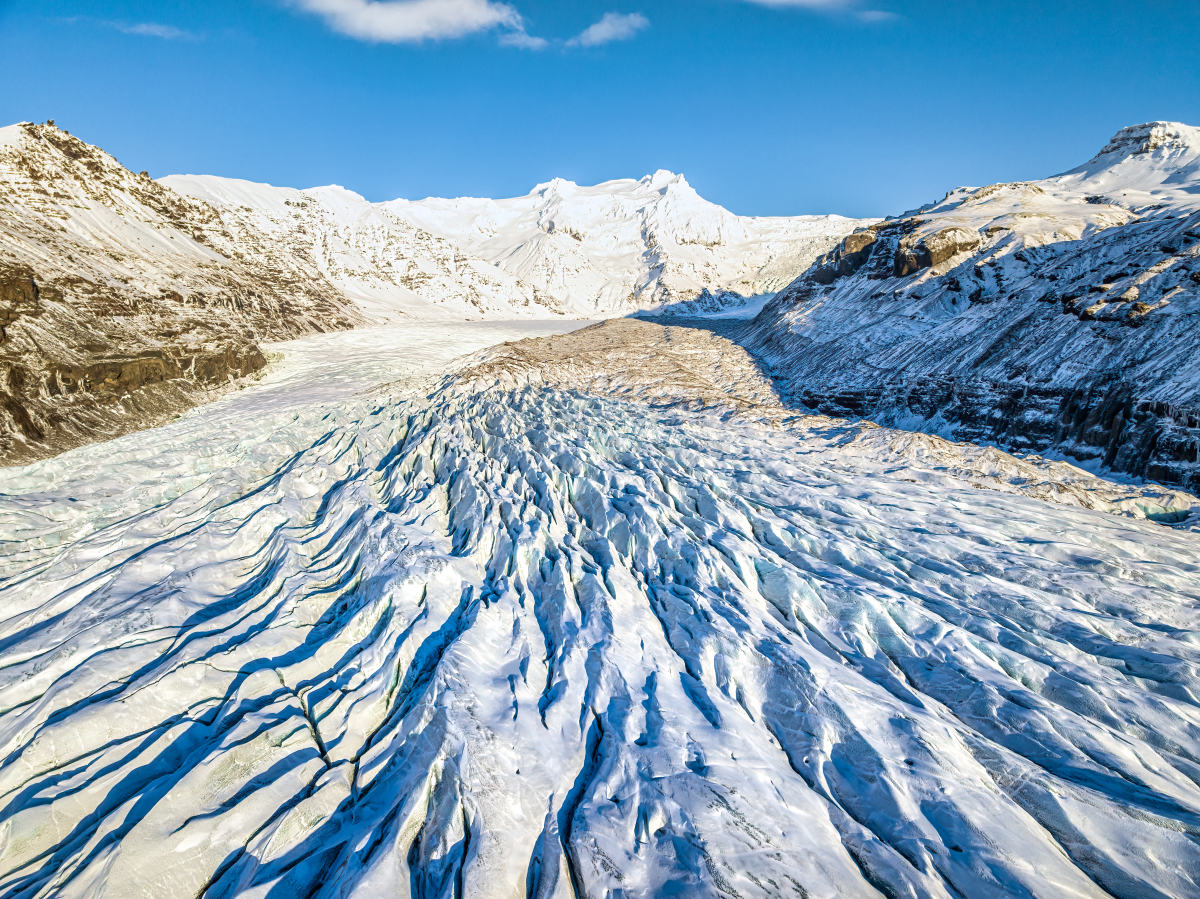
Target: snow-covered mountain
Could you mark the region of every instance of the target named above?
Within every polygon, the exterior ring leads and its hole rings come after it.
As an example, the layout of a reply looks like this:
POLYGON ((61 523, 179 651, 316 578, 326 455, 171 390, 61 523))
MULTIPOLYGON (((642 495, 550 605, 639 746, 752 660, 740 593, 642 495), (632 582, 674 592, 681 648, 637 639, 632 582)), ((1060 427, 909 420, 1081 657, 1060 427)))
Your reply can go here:
POLYGON ((621 314, 643 308, 671 312, 673 303, 690 312, 699 298, 709 311, 740 304, 744 298, 778 291, 848 233, 867 223, 835 216, 801 216, 790 218, 755 218, 736 215, 700 197, 683 176, 661 170, 639 180, 615 180, 589 187, 558 179, 537 186, 528 196, 501 200, 468 198, 389 201, 384 209, 454 242, 584 314, 621 314))
POLYGON ((750 345, 772 364, 785 390, 810 407, 973 440, 989 440, 1020 449, 1057 450, 1093 464, 1193 488, 1200 484, 1200 330, 1194 325, 1200 312, 1200 128, 1160 122, 1124 128, 1089 163, 1044 180, 955 189, 940 201, 856 232, 774 299, 755 321, 750 345))
POLYGON ((299 190, 212 176, 185 175, 165 177, 158 182, 178 193, 208 204, 250 245, 263 242, 311 260, 318 272, 375 322, 409 318, 506 318, 559 315, 567 307, 446 239, 433 235, 392 214, 384 205, 372 204, 353 192, 338 186, 299 190))
POLYGON ((0 129, 0 400, 0 461, 37 457, 155 423, 214 394, 233 379, 250 374, 266 364, 258 341, 353 327, 366 319, 307 257, 284 251, 258 235, 237 232, 213 207, 179 195, 52 125, 23 124, 0 129))
MULTIPOLYGON (((1063 462, 802 411, 793 400, 882 415, 907 428, 974 430, 1028 446, 1042 439, 1083 455, 1105 439, 1103 462, 1194 481, 1197 279, 1196 133, 1178 126, 1128 128, 1088 166, 1045 181, 954 192, 940 203, 851 234, 733 336, 629 318, 583 327, 541 306, 535 289, 467 239, 476 217, 436 229, 337 189, 290 191, 212 178, 169 179, 188 195, 132 174, 49 126, 25 126, 6 170, 0 405, 14 420, 74 422, 71 403, 106 395, 127 415, 150 382, 202 384, 236 370, 236 351, 285 328, 318 328, 325 313, 342 329, 275 345, 275 363, 244 389, 157 427, 4 472, 0 516, 0 898, 253 899, 692 897, 1200 899, 1200 579, 1200 499, 1156 484, 1115 483, 1063 462), (62 353, 121 364, 77 379, 62 353), (454 321, 513 309, 527 295, 534 313, 518 321, 454 321), (192 351, 202 338, 231 354, 223 368, 192 351), (349 324, 403 315, 402 322, 349 331, 349 324)), ((596 275, 644 270, 627 222, 654 219, 662 269, 643 285, 661 298, 738 240, 758 265, 772 240, 704 208, 674 219, 671 177, 661 189, 624 182, 633 207, 608 224, 616 262, 561 277, 572 302, 611 295, 596 275)), ((558 244, 534 234, 528 256, 558 267, 558 244)), ((522 248, 525 211, 493 236, 522 248)), ((719 277, 683 308, 723 303, 719 277)), ((539 234, 571 241, 583 215, 539 234)), ((782 252, 753 271, 791 266, 782 252)))
POLYGON ((558 304, 512 276, 338 187, 304 192, 215 178, 175 178, 162 183, 123 168, 113 157, 53 126, 24 123, 0 129, 0 450, 0 461, 34 458, 152 424, 208 398, 266 364, 259 343, 404 317, 448 319, 558 315, 558 304))
POLYGON ((411 314, 430 303, 495 316, 542 310, 589 316, 653 309, 663 312, 724 309, 781 288, 863 222, 836 216, 781 218, 743 218, 699 197, 683 177, 662 171, 638 180, 617 180, 586 188, 560 179, 536 187, 528 196, 510 199, 454 199, 396 200, 374 204, 338 186, 301 191, 209 176, 168 176, 159 182, 182 194, 209 203, 248 232, 271 234, 290 243, 308 243, 320 270, 373 315, 387 317, 390 311, 411 314))
POLYGON ((298 190, 210 176, 171 176, 157 181, 129 171, 108 154, 49 124, 22 123, 0 130, 0 376, 0 461, 36 457, 161 421, 264 365, 259 342, 366 324, 401 320, 545 317, 626 313, 639 308, 671 306, 683 311, 716 311, 779 288, 860 223, 839 218, 743 219, 699 198, 682 177, 661 172, 650 178, 582 188, 557 180, 520 199, 371 203, 340 186, 298 190))

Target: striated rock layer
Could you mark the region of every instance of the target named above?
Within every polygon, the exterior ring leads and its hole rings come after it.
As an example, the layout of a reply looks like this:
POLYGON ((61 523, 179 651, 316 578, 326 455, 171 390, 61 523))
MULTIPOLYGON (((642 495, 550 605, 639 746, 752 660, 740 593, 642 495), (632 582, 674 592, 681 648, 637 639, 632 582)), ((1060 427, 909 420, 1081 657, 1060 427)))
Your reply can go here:
POLYGON ((36 458, 154 424, 209 397, 266 364, 258 341, 351 327, 365 318, 315 267, 298 258, 255 257, 212 207, 177 194, 144 175, 131 173, 110 156, 51 125, 25 124, 0 129, 0 400, 0 465, 36 458))
POLYGON ((1200 129, 1164 122, 1125 128, 1090 163, 1048 180, 952 190, 942 201, 853 233, 767 305, 748 332, 748 344, 770 366, 785 393, 813 409, 1025 450, 1058 452, 1096 466, 1195 490, 1200 480, 1200 129))

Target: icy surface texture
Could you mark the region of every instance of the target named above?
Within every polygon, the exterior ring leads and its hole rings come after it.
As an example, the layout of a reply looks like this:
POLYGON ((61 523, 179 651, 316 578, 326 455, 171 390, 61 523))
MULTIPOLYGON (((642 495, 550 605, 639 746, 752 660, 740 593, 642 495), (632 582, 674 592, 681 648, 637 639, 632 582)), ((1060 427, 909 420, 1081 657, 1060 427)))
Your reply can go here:
MULTIPOLYGON (((13 472, 3 496, 0 651, 0 895, 97 897, 662 896, 1182 897, 1200 895, 1199 570, 1197 536, 1145 520, 980 488, 927 464, 931 452, 969 472, 977 457, 950 443, 872 445, 892 434, 815 417, 792 418, 754 390, 735 354, 704 369, 709 395, 681 409, 678 385, 696 376, 681 348, 675 372, 589 394, 557 384, 553 349, 517 343, 473 359, 465 375, 431 390, 415 377, 454 353, 522 334, 459 330, 366 332, 311 338, 263 383, 169 425, 13 472), (392 380, 391 396, 362 390, 392 380)), ((636 368, 600 332, 571 345, 601 369, 636 368)))

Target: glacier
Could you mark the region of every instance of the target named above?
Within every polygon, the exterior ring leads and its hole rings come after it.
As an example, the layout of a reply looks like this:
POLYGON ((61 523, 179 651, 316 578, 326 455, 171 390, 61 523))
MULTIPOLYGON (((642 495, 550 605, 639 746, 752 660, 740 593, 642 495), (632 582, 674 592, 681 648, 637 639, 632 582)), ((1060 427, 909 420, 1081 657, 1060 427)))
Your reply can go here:
POLYGON ((1200 897, 1200 552, 1200 509, 1184 494, 1104 481, 1066 465, 792 410, 737 345, 698 331, 630 321, 575 331, 580 322, 417 323, 320 335, 266 348, 274 361, 261 381, 159 427, 7 471, 0 503, 0 897, 540 897, 599 896, 1200 897))
POLYGON ((604 316, 652 308, 676 314, 756 309, 863 222, 837 216, 741 217, 701 198, 682 176, 667 173, 587 187, 556 179, 519 198, 372 202, 338 185, 301 190, 204 175, 171 175, 156 181, 49 122, 0 126, 0 464, 24 464, 88 443, 155 426, 258 375, 267 362, 258 344, 383 323, 604 316))

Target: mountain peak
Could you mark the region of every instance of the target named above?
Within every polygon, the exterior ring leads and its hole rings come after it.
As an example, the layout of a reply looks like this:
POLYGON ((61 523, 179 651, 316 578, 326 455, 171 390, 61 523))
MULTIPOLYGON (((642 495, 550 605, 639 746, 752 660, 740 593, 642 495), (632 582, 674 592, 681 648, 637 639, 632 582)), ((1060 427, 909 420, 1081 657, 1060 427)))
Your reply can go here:
POLYGON ((540 183, 532 190, 530 196, 564 195, 569 196, 574 194, 578 186, 575 182, 558 177, 555 177, 550 182, 540 183))
POLYGON ((663 169, 659 169, 651 175, 644 176, 640 182, 647 184, 653 189, 661 189, 667 187, 673 183, 680 183, 687 186, 686 178, 682 175, 663 169))
POLYGON ((1064 189, 1080 197, 1099 196, 1126 207, 1150 206, 1167 201, 1195 209, 1200 198, 1200 128, 1179 123, 1157 121, 1130 126, 1119 130, 1097 155, 1082 165, 1048 180, 1058 189, 1064 189))
POLYGON ((1200 151, 1200 128, 1179 123, 1158 121, 1125 127, 1116 133, 1108 143, 1090 162, 1111 162, 1132 156, 1154 153, 1168 155, 1174 152, 1191 152, 1200 151))

